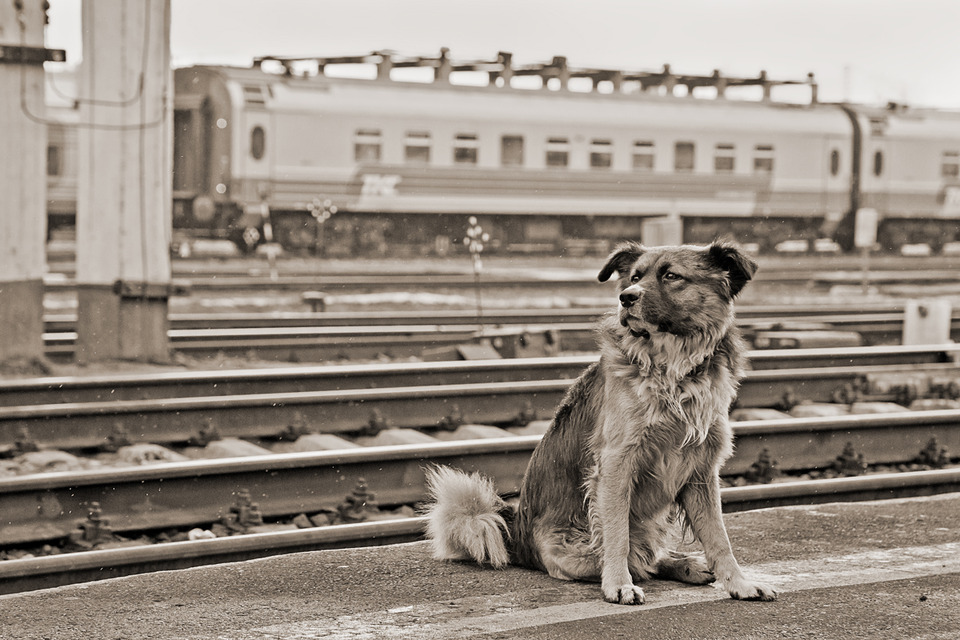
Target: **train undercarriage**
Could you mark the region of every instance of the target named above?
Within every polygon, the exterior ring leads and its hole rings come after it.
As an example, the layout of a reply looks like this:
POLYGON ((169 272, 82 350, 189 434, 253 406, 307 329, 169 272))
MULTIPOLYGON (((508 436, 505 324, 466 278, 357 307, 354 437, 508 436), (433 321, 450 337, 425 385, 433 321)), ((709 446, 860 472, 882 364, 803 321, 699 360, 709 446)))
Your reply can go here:
MULTIPOLYGON (((464 243, 471 216, 464 214, 387 214, 343 211, 321 223, 308 213, 300 211, 273 211, 270 217, 270 236, 287 251, 329 257, 448 255, 468 252, 464 243)), ((606 255, 620 240, 643 240, 644 217, 585 215, 527 215, 479 214, 474 217, 489 238, 482 249, 484 253, 520 254, 606 255)), ((683 242, 702 244, 718 239, 730 239, 745 244, 754 244, 760 253, 774 252, 785 243, 806 243, 812 250, 817 240, 824 238, 824 222, 822 218, 794 217, 772 218, 739 218, 691 217, 683 219, 683 242)), ((265 241, 267 232, 264 226, 253 227, 230 226, 229 238, 245 251, 253 250, 265 241)))

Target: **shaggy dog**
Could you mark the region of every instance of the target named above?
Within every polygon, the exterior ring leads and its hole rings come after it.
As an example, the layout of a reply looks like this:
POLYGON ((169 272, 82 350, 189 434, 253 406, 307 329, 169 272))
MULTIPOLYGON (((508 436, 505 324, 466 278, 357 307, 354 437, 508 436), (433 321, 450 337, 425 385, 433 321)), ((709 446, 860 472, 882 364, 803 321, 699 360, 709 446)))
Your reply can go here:
POLYGON ((659 577, 703 585, 719 579, 734 599, 774 600, 778 594, 770 586, 747 579, 736 562, 722 521, 718 470, 733 448, 727 414, 738 387, 744 347, 734 324, 733 300, 753 275, 758 265, 732 244, 716 243, 709 246, 645 247, 634 242, 618 245, 597 276, 602 283, 617 272, 619 308, 602 319, 598 327, 601 356, 571 387, 530 460, 515 509, 504 504, 489 479, 442 467, 428 470, 428 533, 436 559, 470 559, 499 568, 508 563, 539 569, 558 579, 599 581, 605 601, 623 604, 643 604, 645 594, 633 581, 659 577), (681 517, 703 547, 704 555, 680 553, 665 546, 681 517))

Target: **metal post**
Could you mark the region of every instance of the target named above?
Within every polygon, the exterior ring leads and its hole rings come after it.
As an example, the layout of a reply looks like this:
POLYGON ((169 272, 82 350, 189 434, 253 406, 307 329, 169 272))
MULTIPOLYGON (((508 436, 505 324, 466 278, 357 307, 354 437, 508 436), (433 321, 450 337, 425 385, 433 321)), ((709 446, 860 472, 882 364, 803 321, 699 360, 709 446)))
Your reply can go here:
POLYGON ((77 230, 78 333, 77 360, 83 362, 123 359, 162 362, 169 358, 167 309, 171 275, 170 259, 172 172, 172 88, 169 45, 170 0, 131 2, 124 0, 84 0, 82 15, 84 58, 80 76, 80 119, 77 230))

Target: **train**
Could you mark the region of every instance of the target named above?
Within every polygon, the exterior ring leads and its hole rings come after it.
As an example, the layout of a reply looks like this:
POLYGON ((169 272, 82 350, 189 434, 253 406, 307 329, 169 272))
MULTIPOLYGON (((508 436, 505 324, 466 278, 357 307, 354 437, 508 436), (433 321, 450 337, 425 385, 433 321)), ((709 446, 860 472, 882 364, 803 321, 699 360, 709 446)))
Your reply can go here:
MULTIPOLYGON (((890 104, 883 107, 818 101, 815 78, 779 81, 762 73, 752 78, 676 74, 670 69, 642 71, 573 68, 560 56, 547 63, 520 66, 504 51, 489 61, 455 62, 445 49, 435 56, 405 58, 391 52, 332 58, 256 58, 250 67, 200 65, 174 69, 173 224, 178 229, 229 239, 246 251, 274 241, 287 249, 335 256, 444 254, 464 249, 468 219, 484 229, 486 251, 535 252, 605 252, 620 239, 650 237, 660 223, 685 242, 700 243, 731 236, 764 252, 786 247, 854 249, 857 212, 876 211, 876 245, 895 252, 907 245, 926 245, 934 253, 960 241, 960 113, 890 104), (776 101, 771 94, 793 84, 810 91, 807 101, 776 101), (333 71, 356 64, 368 77, 350 77, 333 71), (746 90, 760 92, 749 98, 730 97, 746 90)), ((51 226, 68 220, 76 190, 75 109, 49 130, 48 164, 51 226)), ((53 104, 52 118, 71 108, 53 104)))

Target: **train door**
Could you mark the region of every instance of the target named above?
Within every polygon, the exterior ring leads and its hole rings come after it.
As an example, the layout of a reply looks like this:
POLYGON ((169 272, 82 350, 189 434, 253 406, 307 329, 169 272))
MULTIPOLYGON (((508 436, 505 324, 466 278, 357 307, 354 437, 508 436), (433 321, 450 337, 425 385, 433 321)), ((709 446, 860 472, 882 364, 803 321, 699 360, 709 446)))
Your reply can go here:
POLYGON ((849 136, 834 135, 827 135, 823 140, 822 153, 823 159, 821 185, 822 185, 820 206, 824 216, 823 225, 820 231, 820 237, 836 239, 838 229, 851 207, 851 182, 854 170, 854 149, 849 136))
POLYGON ((888 169, 887 164, 889 143, 885 136, 887 125, 887 116, 871 116, 869 120, 870 124, 870 134, 864 147, 864 163, 863 167, 864 179, 864 190, 868 195, 870 202, 864 205, 874 208, 882 213, 890 211, 888 169))
POLYGON ((210 187, 211 112, 209 103, 198 96, 177 97, 174 113, 173 205, 173 224, 175 228, 199 228, 212 225, 215 213, 215 206, 210 187))
POLYGON ((250 84, 243 87, 244 105, 239 118, 240 122, 237 159, 241 186, 239 197, 243 212, 233 233, 242 234, 242 240, 250 248, 262 242, 272 240, 272 229, 269 224, 270 208, 273 197, 275 142, 273 135, 272 117, 266 106, 268 98, 268 87, 260 84, 250 84))
POLYGON ((883 249, 890 250, 910 242, 909 234, 903 233, 906 229, 896 218, 889 177, 892 173, 890 164, 893 141, 887 138, 888 118, 885 114, 876 114, 868 116, 866 125, 868 134, 864 136, 862 174, 862 206, 876 210, 879 214, 878 242, 883 249))

